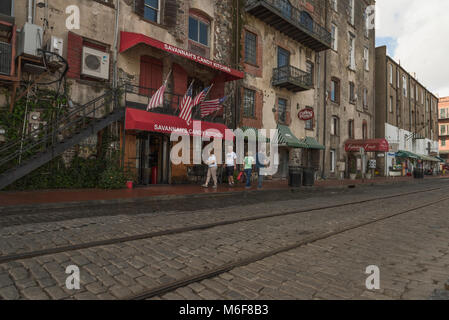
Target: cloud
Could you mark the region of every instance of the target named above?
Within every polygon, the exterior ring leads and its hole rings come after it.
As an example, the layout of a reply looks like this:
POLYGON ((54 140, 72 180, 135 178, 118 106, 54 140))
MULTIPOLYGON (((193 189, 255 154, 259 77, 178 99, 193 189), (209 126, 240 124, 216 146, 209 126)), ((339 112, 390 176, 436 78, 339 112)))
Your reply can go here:
POLYGON ((449 11, 449 0, 428 0, 424 1, 418 0, 377 0, 377 25, 376 36, 380 38, 394 38, 397 44, 393 57, 396 61, 400 61, 402 66, 411 73, 416 72, 419 81, 431 91, 440 96, 449 96, 449 42, 447 38, 449 31, 449 19, 447 15, 449 11))

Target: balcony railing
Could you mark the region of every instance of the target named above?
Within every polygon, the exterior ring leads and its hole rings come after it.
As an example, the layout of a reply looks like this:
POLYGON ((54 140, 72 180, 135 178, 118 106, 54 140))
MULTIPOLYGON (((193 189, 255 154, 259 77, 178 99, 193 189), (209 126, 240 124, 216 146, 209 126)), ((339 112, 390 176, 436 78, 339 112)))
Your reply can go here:
MULTIPOLYGON (((126 107, 143 110, 145 111, 151 98, 155 93, 159 89, 155 88, 149 88, 131 84, 125 84, 125 103, 126 107)), ((150 111, 153 113, 164 114, 169 115, 178 116, 180 112, 179 107, 181 104, 183 96, 172 93, 166 90, 164 94, 163 105, 150 111)), ((219 123, 224 123, 223 115, 211 115, 205 118, 201 118, 198 105, 192 109, 192 119, 219 123)))
POLYGON ((295 67, 287 65, 287 66, 280 67, 273 69, 273 75, 272 82, 273 86, 281 87, 294 92, 298 92, 313 89, 313 78, 312 74, 301 70, 295 67))
POLYGON ((314 21, 312 17, 305 11, 300 10, 290 4, 289 0, 246 0, 246 11, 267 23, 286 35, 316 51, 326 50, 331 48, 331 33, 323 27, 314 21))

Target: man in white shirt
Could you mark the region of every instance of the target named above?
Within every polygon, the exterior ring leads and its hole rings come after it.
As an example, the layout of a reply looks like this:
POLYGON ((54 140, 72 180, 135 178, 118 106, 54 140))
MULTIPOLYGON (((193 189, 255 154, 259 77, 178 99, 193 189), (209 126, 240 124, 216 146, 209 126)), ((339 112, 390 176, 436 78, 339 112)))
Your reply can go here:
POLYGON ((202 186, 206 188, 207 188, 209 184, 211 177, 213 178, 214 184, 213 188, 216 189, 217 187, 217 162, 216 157, 212 152, 206 162, 209 168, 208 169, 207 178, 206 183, 202 186))
POLYGON ((234 186, 234 173, 236 165, 236 161, 237 157, 236 153, 233 151, 233 147, 231 146, 228 147, 228 152, 226 155, 226 172, 228 177, 228 181, 230 186, 234 186))

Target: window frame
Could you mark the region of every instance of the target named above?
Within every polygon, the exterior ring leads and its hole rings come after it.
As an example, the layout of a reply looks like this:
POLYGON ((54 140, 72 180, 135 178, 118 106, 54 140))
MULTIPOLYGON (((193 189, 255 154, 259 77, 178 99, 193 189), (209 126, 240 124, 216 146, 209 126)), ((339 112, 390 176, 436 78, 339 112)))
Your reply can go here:
POLYGON ((282 124, 286 124, 287 122, 287 117, 288 101, 287 99, 280 97, 277 100, 277 106, 278 122, 282 124), (285 101, 285 108, 282 113, 281 111, 281 101, 285 101), (283 120, 281 117, 281 116, 284 118, 283 120))
POLYGON ((333 103, 340 104, 340 79, 336 78, 337 77, 332 77, 331 80, 331 86, 330 99, 333 103), (333 91, 334 93, 334 99, 332 98, 333 96, 333 91))
POLYGON ((244 62, 252 65, 257 66, 258 54, 257 41, 258 43, 258 35, 254 33, 247 30, 245 30, 245 48, 244 46, 245 52, 244 62), (254 36, 254 61, 249 61, 248 58, 248 52, 247 47, 248 41, 248 35, 254 36))
POLYGON ((353 71, 357 70, 356 69, 356 47, 355 49, 356 43, 355 45, 356 36, 350 32, 348 33, 349 41, 349 64, 348 68, 353 71))
POLYGON ((246 118, 254 118, 255 116, 256 102, 256 98, 257 92, 254 90, 246 88, 243 88, 243 117, 246 118), (248 113, 248 101, 250 101, 252 102, 251 109, 251 114, 248 113), (248 93, 252 94, 252 98, 251 96, 249 100, 247 93, 248 93))
POLYGON ((331 46, 334 51, 338 51, 338 27, 336 24, 332 23, 331 26, 331 39, 332 41, 331 46))
POLYGON ((210 48, 211 38, 210 40, 211 34, 210 30, 211 28, 211 22, 194 14, 195 13, 191 13, 189 14, 188 27, 188 40, 205 47, 210 48), (190 27, 191 19, 195 20, 197 22, 198 40, 192 39, 190 35, 190 27), (203 24, 207 26, 207 44, 200 42, 201 38, 201 24, 203 24))
POLYGON ((148 4, 146 0, 143 0, 143 6, 144 10, 143 14, 143 18, 148 21, 158 24, 160 24, 161 8, 161 0, 156 0, 158 3, 158 8, 155 8, 148 4), (145 8, 148 8, 157 12, 157 21, 154 21, 150 19, 145 16, 145 8))

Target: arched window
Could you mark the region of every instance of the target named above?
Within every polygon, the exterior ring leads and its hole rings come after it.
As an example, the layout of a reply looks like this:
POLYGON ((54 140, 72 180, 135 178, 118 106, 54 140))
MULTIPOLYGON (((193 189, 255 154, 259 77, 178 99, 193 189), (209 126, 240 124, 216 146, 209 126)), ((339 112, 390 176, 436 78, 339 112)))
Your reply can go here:
POLYGON ((368 138, 368 125, 366 120, 363 120, 362 129, 363 140, 369 139, 368 138))

